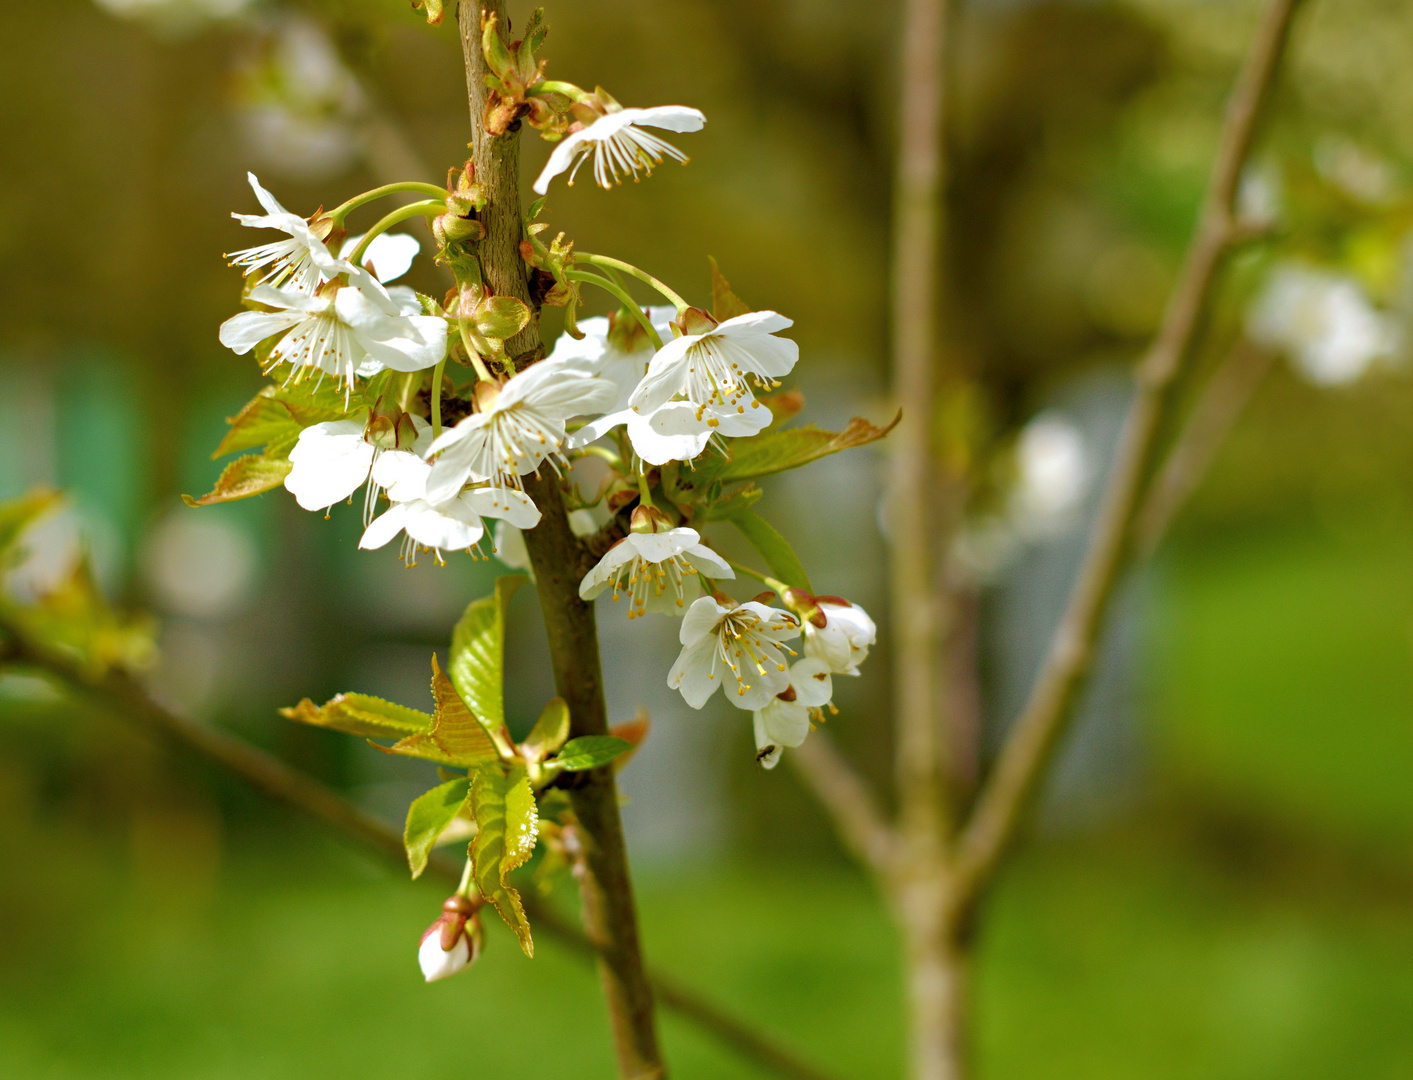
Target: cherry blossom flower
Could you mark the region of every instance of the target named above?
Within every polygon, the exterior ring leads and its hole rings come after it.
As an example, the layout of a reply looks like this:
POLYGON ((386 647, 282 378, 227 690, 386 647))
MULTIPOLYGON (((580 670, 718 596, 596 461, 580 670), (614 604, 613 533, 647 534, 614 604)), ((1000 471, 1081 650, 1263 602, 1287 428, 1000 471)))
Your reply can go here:
POLYGON ((455 491, 447 498, 434 499, 428 496, 428 481, 432 467, 416 453, 405 451, 384 451, 372 465, 372 481, 385 489, 392 506, 368 525, 358 545, 363 549, 380 549, 400 533, 405 533, 402 557, 414 564, 417 546, 433 550, 439 564, 444 550, 472 550, 486 533, 483 518, 501 518, 520 529, 533 528, 540 519, 540 511, 523 492, 482 487, 455 491))
POLYGON ((579 590, 582 599, 592 600, 612 585, 612 600, 617 603, 621 591, 628 596, 628 615, 630 619, 644 615, 649 611, 673 615, 681 614, 685 603, 700 589, 699 570, 717 578, 734 578, 734 572, 720 556, 700 543, 700 536, 694 529, 683 527, 658 529, 660 515, 639 508, 633 514, 633 531, 616 543, 584 577, 579 590))
POLYGON ((699 416, 706 418, 708 407, 719 424, 726 415, 744 416, 748 410, 763 411, 768 420, 769 414, 754 397, 746 379, 752 375, 760 386, 768 386, 791 370, 799 357, 797 343, 773 335, 791 326, 793 322, 773 311, 753 312, 722 321, 701 333, 686 334, 666 343, 651 360, 647 373, 630 398, 630 408, 641 414, 651 414, 678 396, 695 405, 699 416))
POLYGON ((806 656, 824 662, 832 673, 855 676, 859 675, 858 665, 867 657, 869 647, 876 642, 876 624, 863 608, 839 597, 815 597, 816 607, 823 626, 818 625, 813 619, 806 619, 803 625, 804 638, 803 651, 806 656))
POLYGON ((666 157, 685 163, 688 156, 661 138, 641 129, 644 125, 676 132, 693 132, 701 129, 705 122, 705 115, 695 108, 674 105, 648 108, 621 108, 609 112, 564 138, 556 147, 533 186, 535 193, 545 194, 553 178, 573 167, 568 182, 571 186, 579 168, 587 157, 592 156, 595 182, 606 189, 620 182, 624 174, 630 174, 636 182, 640 168, 648 173, 666 157))
POLYGON ((261 284, 250 291, 248 298, 275 311, 245 311, 225 321, 220 328, 220 342, 242 356, 268 337, 284 334, 268 355, 268 368, 281 363, 321 371, 351 385, 356 375, 371 376, 386 368, 407 372, 431 368, 447 354, 447 322, 442 318, 410 313, 406 304, 391 296, 368 274, 350 266, 352 284, 341 287, 326 285, 314 296, 261 284))
POLYGON ((723 596, 704 596, 695 601, 685 614, 679 635, 683 649, 668 675, 669 688, 680 690, 685 701, 694 708, 702 708, 718 687, 724 683, 734 685, 736 693, 725 694, 732 705, 749 710, 762 709, 789 684, 788 666, 781 644, 799 635, 799 624, 792 614, 755 601, 738 604, 723 596))
POLYGON ((1392 320, 1371 303, 1361 285, 1352 278, 1295 264, 1278 266, 1247 316, 1247 333, 1260 345, 1287 353, 1301 375, 1314 384, 1324 386, 1342 385, 1358 380, 1375 362, 1393 355, 1399 345, 1397 329, 1392 320))
POLYGON ((559 362, 541 361, 515 376, 498 389, 486 382, 477 386, 481 411, 472 414, 434 441, 430 452, 441 455, 433 466, 427 489, 430 500, 441 501, 456 493, 470 479, 490 482, 495 489, 520 490, 520 476, 533 471, 546 459, 561 460, 567 443, 566 422, 576 415, 600 413, 613 404, 617 392, 613 383, 559 362))
MULTIPOLYGON (((371 266, 374 276, 385 285, 407 273, 420 249, 420 242, 411 234, 383 232, 373 238, 360 260, 362 265, 371 266)), ((347 261, 364 237, 359 235, 348 237, 340 248, 339 259, 347 261)))
MULTIPOLYGON (((645 374, 653 353, 652 343, 635 318, 622 312, 613 319, 601 316, 581 320, 576 324, 584 337, 577 339, 567 333, 561 335, 547 359, 610 381, 618 388, 618 398, 603 416, 589 423, 571 436, 570 446, 580 447, 601 437, 613 428, 630 420, 629 401, 634 390, 645 374)), ((667 305, 646 307, 645 313, 660 337, 665 340, 671 337, 671 321, 677 312, 673 306, 667 305)))
POLYGON ((337 262, 324 243, 329 229, 318 235, 308 221, 288 211, 260 184, 253 173, 247 173, 248 180, 266 214, 262 215, 231 214, 245 227, 272 228, 288 234, 289 239, 270 242, 227 254, 231 265, 244 267, 246 276, 264 270, 260 283, 272 286, 286 285, 297 292, 313 296, 322 280, 335 276, 337 262))
POLYGON ((829 665, 817 657, 807 657, 790 666, 788 687, 764 706, 753 711, 753 724, 757 751, 756 760, 765 769, 775 768, 783 747, 798 747, 811 730, 811 719, 823 722, 822 709, 829 705, 832 695, 832 682, 829 665))
MULTIPOLYGON (((297 503, 307 511, 325 510, 350 496, 361 487, 367 486, 364 524, 368 525, 379 488, 370 478, 370 472, 381 451, 365 438, 366 424, 362 419, 346 419, 315 424, 304 428, 289 455, 293 467, 283 484, 296 498, 297 503)), ((424 455, 431 442, 430 425, 419 417, 408 415, 417 437, 410 450, 424 455)))

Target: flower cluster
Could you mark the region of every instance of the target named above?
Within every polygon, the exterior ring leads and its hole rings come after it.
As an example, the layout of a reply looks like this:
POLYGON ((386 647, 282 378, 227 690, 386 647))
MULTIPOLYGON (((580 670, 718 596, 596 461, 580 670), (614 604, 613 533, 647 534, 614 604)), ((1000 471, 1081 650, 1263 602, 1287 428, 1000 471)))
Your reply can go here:
MULTIPOLYGON (((471 161, 449 171, 444 187, 412 181, 384 185, 303 218, 248 176, 262 213, 232 215, 266 239, 226 256, 244 275, 243 310, 220 325, 219 340, 238 355, 252 354, 271 381, 234 417, 216 455, 256 450, 231 462, 196 506, 242 498, 283 486, 303 509, 325 514, 363 490, 361 549, 380 549, 400 539, 403 561, 464 550, 481 559, 486 537, 503 564, 531 571, 498 579, 495 595, 472 603, 457 626, 446 672, 433 657, 432 715, 356 692, 283 710, 291 719, 396 743, 379 748, 441 765, 443 782, 412 803, 405 838, 414 877, 437 843, 474 836, 462 884, 419 943, 419 965, 430 982, 473 963, 481 943, 480 908, 492 905, 532 955, 530 927, 508 874, 524 865, 540 840, 551 849, 537 873, 582 856, 571 804, 549 791, 558 774, 622 764, 646 731, 646 721, 571 740, 569 706, 551 700, 524 743, 514 744, 503 718, 504 607, 520 582, 572 572, 585 602, 607 595, 639 625, 652 614, 676 619, 681 651, 665 680, 695 710, 716 694, 752 716, 759 764, 769 769, 831 711, 835 676, 857 675, 876 634, 867 612, 841 597, 816 596, 789 542, 755 512, 761 478, 879 438, 888 432, 856 417, 842 432, 780 425, 803 406, 799 393, 780 390, 800 357, 786 316, 746 306, 711 263, 710 307, 695 306, 661 280, 617 258, 580 251, 562 232, 546 242, 543 197, 527 209, 516 243, 481 220, 493 196, 471 161), (424 243, 395 226, 421 217, 428 228, 432 259, 455 280, 440 300, 395 282, 414 268, 424 243), (704 533, 733 525, 778 578, 724 558, 704 533), (574 535, 571 566, 547 563, 535 533, 547 513, 552 536, 574 535), (393 194, 413 198, 351 236, 349 217, 393 194), (546 356, 537 329, 542 308, 564 309, 564 331, 546 356), (721 590, 740 574, 759 579, 769 590, 741 603, 721 590), (614 299, 611 313, 578 318, 588 286, 614 299), (663 302, 644 306, 634 293, 646 287, 663 302), (518 254, 519 281, 505 271, 518 254)), ((624 108, 605 91, 547 79, 538 53, 548 29, 535 11, 510 45, 502 40, 495 15, 483 15, 481 51, 487 65, 484 133, 508 139, 522 122, 557 144, 533 187, 542 194, 565 172, 569 183, 586 163, 603 188, 687 156, 655 132, 699 131, 704 115, 689 107, 624 108)), ((441 18, 440 0, 424 0, 431 21, 441 18)))

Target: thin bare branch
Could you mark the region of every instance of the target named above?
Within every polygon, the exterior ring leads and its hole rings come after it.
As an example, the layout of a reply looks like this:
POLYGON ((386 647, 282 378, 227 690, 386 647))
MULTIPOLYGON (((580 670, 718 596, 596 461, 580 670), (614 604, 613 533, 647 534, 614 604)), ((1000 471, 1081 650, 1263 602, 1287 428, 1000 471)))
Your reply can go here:
POLYGON ((816 731, 786 758, 801 776, 830 817, 836 832, 852 856, 886 883, 896 869, 898 857, 898 837, 884 816, 867 784, 840 753, 824 731, 816 731))
POLYGON ((962 832, 956 856, 955 883, 961 897, 971 901, 993 873, 1039 783, 1043 771, 1073 711, 1079 689, 1090 668, 1105 608, 1133 551, 1135 524, 1155 457, 1159 436, 1172 408, 1177 375, 1188 358, 1221 261, 1236 236, 1234 206, 1237 183, 1255 133, 1257 120, 1271 89, 1298 0, 1271 0, 1262 16, 1257 33, 1230 100, 1216 161, 1196 231, 1154 344, 1137 369, 1138 385, 1100 514, 1082 568, 1035 685, 962 832))
POLYGON ((1138 559, 1146 558, 1155 550, 1179 511, 1204 479, 1219 450, 1274 362, 1275 354, 1243 338, 1238 341, 1212 375, 1181 428, 1156 477, 1149 488, 1135 525, 1135 545, 1138 559))
MULTIPOLYGON (((351 838, 384 857, 396 868, 406 869, 407 859, 403 838, 397 828, 365 812, 335 792, 236 735, 181 716, 155 703, 137 683, 117 672, 93 677, 70 657, 29 641, 19 627, 0 619, 0 660, 41 670, 103 710, 117 713, 145 730, 179 746, 245 782, 274 801, 319 820, 341 836, 351 838)), ((793 1080, 836 1080, 669 976, 651 972, 649 977, 663 1003, 744 1057, 793 1080)), ((591 939, 568 918, 530 892, 521 897, 535 928, 589 960, 599 953, 591 939)), ((461 863, 442 854, 433 854, 427 870, 454 885, 460 880, 461 863)))
POLYGON ((934 592, 936 492, 931 443, 939 258, 944 223, 941 205, 945 179, 942 146, 944 83, 942 67, 946 18, 946 0, 906 0, 898 96, 900 125, 892 216, 892 280, 893 392, 905 408, 892 438, 888 500, 890 546, 890 617, 894 655, 895 766, 902 838, 922 858, 935 858, 946 834, 939 762, 943 751, 937 669, 941 614, 934 592))

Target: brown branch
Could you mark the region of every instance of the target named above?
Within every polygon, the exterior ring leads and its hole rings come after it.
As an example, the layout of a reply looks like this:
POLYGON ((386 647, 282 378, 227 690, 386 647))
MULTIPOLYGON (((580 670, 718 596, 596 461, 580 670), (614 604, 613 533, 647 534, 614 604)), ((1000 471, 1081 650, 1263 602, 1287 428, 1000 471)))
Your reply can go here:
MULTIPOLYGON (((155 703, 140 686, 122 674, 90 675, 72 657, 30 642, 16 626, 3 619, 0 628, 7 636, 0 644, 0 661, 28 666, 43 671, 105 711, 117 712, 149 732, 197 755, 275 801, 323 823, 339 836, 352 838, 403 870, 408 864, 403 838, 397 828, 359 809, 343 797, 269 753, 228 732, 181 716, 155 703)), ((664 1004, 712 1034, 743 1056, 794 1080, 833 1080, 829 1076, 672 978, 655 973, 650 976, 664 1004)), ((528 893, 521 898, 536 928, 586 959, 596 957, 598 951, 589 937, 556 909, 528 893)), ((442 854, 434 854, 427 869, 454 886, 460 879, 461 863, 442 854)))
MULTIPOLYGON (((598 952, 600 974, 614 1037, 620 1075, 627 1080, 653 1080, 666 1074, 657 1039, 652 989, 643 967, 634 901, 613 769, 607 765, 581 775, 583 781, 569 793, 572 805, 587 840, 586 873, 580 879, 585 927, 598 952)), ((524 536, 536 578, 557 690, 569 705, 572 737, 607 734, 606 706, 593 608, 578 597, 583 548, 570 529, 557 477, 546 467, 544 477, 527 478, 526 490, 541 511, 541 522, 524 536)), ((492 0, 482 3, 462 2, 457 14, 464 55, 476 176, 489 201, 478 216, 488 233, 477 247, 484 279, 497 294, 515 296, 535 311, 519 246, 522 236, 519 194, 519 131, 496 137, 486 133, 484 122, 488 67, 480 48, 483 14, 498 15, 500 32, 506 31, 503 2, 492 0)), ((522 364, 543 355, 536 316, 506 346, 522 364)))
POLYGON ((937 666, 940 612, 934 592, 936 509, 931 440, 938 268, 943 225, 941 205, 944 182, 942 150, 943 70, 946 0, 906 0, 899 88, 900 124, 892 215, 892 276, 893 393, 906 406, 892 438, 888 506, 890 547, 890 623, 892 628, 896 782, 900 811, 899 830, 911 861, 937 858, 946 832, 939 763, 942 753, 937 666))
POLYGON ((1271 368, 1276 354, 1243 338, 1236 343, 1208 381, 1149 488, 1134 527, 1137 558, 1146 558, 1155 550, 1177 514, 1203 480, 1230 431, 1271 368))
POLYGON ((1236 236, 1234 206, 1237 183, 1254 135, 1258 116, 1269 95, 1297 0, 1271 0, 1263 14, 1257 33, 1230 100, 1216 160, 1197 228, 1156 339, 1137 369, 1137 389, 1125 423, 1123 437, 1085 560, 1037 681, 962 832, 955 861, 955 885, 963 902, 973 901, 993 873, 1037 787, 1043 771, 1073 711, 1079 689, 1090 668, 1105 608, 1133 551, 1135 524, 1164 423, 1172 410, 1178 373, 1189 355, 1221 261, 1236 236))
POLYGON ((786 756, 830 817, 836 832, 850 854, 885 882, 896 871, 898 859, 898 837, 884 816, 868 786, 838 750, 824 731, 816 731, 799 747, 786 756))

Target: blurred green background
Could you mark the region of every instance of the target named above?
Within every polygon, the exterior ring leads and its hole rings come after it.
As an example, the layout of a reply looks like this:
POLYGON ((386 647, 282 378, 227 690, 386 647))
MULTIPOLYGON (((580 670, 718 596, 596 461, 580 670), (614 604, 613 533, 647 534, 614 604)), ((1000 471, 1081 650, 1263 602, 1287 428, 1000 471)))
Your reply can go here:
MULTIPOLYGON (((1202 363, 1214 365, 1243 327, 1285 350, 1157 558, 1127 589, 1082 723, 1040 814, 978 928, 976 1054, 980 1077, 1408 1077, 1413 1071, 1413 404, 1405 353, 1413 142, 1413 9, 1393 0, 1310 0, 1242 198, 1274 231, 1233 265, 1210 323, 1202 363), (1285 271, 1316 283, 1282 309, 1269 284, 1285 271)), ((247 168, 299 214, 395 177, 435 180, 466 153, 464 86, 452 23, 430 30, 398 0, 73 0, 0 9, 0 498, 44 482, 68 489, 75 508, 39 546, 81 539, 111 596, 164 619, 156 691, 176 706, 240 731, 392 819, 430 780, 428 769, 277 718, 276 706, 356 688, 424 705, 428 655, 497 569, 461 558, 404 572, 392 551, 356 553, 357 511, 305 515, 282 493, 194 512, 178 502, 215 479, 209 449, 261 381, 254 363, 220 348, 215 327, 238 308, 239 279, 219 254, 252 242, 228 215, 255 210, 247 168)), ((474 972, 425 987, 413 954, 442 897, 104 716, 74 708, 33 678, 0 678, 0 1075, 37 1078, 611 1074, 596 978, 550 940, 527 962, 497 926, 474 972)), ((1122 371, 1151 334, 1192 224, 1228 86, 1256 11, 1236 0, 972 1, 956 14, 945 385, 937 416, 939 454, 976 478, 964 564, 982 589, 983 758, 1015 711, 1073 568, 1124 397, 1122 371)), ((604 86, 624 104, 691 103, 711 122, 678 142, 694 159, 624 189, 556 188, 547 217, 584 247, 625 257, 704 300, 710 253, 745 300, 792 316, 808 419, 887 418, 886 250, 898 11, 837 0, 564 0, 549 6, 551 75, 604 86)), ((789 770, 757 771, 744 713, 686 710, 662 683, 676 647, 603 613, 614 719, 648 705, 655 730, 622 781, 650 957, 848 1078, 899 1076, 903 1028, 894 940, 885 911, 789 770)), ((882 450, 822 462, 771 487, 763 506, 805 559, 815 583, 885 614, 879 494, 882 450)), ((886 632, 860 680, 839 680, 834 734, 882 788, 888 777, 886 632)), ((510 706, 530 720, 549 686, 531 596, 515 604, 510 706)), ((663 1017, 676 1076, 758 1075, 687 1026, 663 1017)), ((408 281, 441 291, 425 256, 408 281)), ((548 152, 526 140, 527 176, 548 152)))

